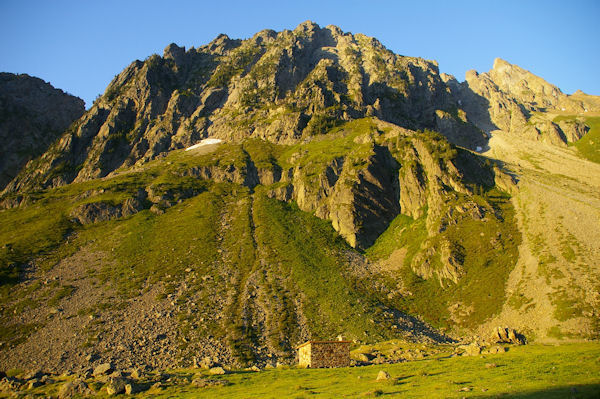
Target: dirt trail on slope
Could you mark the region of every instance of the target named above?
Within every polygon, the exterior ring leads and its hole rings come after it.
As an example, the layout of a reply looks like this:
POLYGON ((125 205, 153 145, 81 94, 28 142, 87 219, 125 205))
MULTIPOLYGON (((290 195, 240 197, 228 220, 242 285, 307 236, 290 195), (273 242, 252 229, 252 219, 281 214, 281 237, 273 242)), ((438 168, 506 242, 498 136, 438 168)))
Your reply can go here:
POLYGON ((523 236, 523 242, 519 250, 519 259, 507 283, 507 299, 501 313, 483 326, 480 331, 484 334, 495 326, 510 326, 525 332, 529 337, 542 341, 550 341, 560 338, 568 338, 572 334, 579 336, 591 335, 599 317, 600 297, 600 165, 578 157, 573 148, 562 148, 525 140, 497 130, 490 139, 489 150, 483 155, 503 162, 508 170, 516 174, 519 180, 518 189, 513 195, 513 203, 516 207, 519 226, 523 236))

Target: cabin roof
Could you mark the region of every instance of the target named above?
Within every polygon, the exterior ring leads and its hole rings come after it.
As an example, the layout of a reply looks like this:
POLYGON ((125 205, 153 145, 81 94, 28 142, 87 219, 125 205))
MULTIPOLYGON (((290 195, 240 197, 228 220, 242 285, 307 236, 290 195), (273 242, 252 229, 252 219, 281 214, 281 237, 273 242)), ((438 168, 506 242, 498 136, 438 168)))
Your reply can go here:
POLYGON ((343 341, 337 340, 332 340, 326 341, 328 340, 323 341, 319 340, 309 340, 304 343, 299 345, 295 347, 295 349, 299 349, 309 344, 316 344, 314 343, 321 344, 350 344, 353 342, 344 340, 343 341))

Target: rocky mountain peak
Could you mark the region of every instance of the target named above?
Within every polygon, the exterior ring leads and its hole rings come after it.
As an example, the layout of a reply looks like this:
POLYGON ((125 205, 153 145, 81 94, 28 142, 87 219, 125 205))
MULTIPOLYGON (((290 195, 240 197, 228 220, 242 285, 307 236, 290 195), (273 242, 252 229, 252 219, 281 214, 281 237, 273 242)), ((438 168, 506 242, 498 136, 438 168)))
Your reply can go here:
POLYGON ((184 47, 180 47, 174 43, 171 43, 164 49, 163 56, 164 59, 172 59, 177 63, 181 63, 186 51, 184 47))
POLYGON ((50 144, 63 133, 71 123, 82 115, 85 109, 83 100, 55 88, 41 79, 22 74, 0 73, 0 138, 2 145, 0 152, 0 190, 4 188, 27 162, 45 152, 50 144))
POLYGON ((231 142, 256 137, 275 143, 295 143, 323 133, 341 122, 371 116, 409 129, 437 129, 459 145, 475 148, 483 139, 479 131, 452 113, 456 106, 439 74, 437 63, 419 58, 399 56, 388 50, 375 39, 359 34, 353 35, 331 25, 324 28, 307 20, 292 31, 263 30, 247 40, 233 40, 222 34, 207 45, 188 50, 173 43, 166 47, 162 57, 153 54, 144 61, 136 61, 119 74, 74 129, 66 133, 55 149, 11 186, 11 190, 38 184, 49 186, 104 176, 121 167, 146 162, 169 151, 189 146, 206 137, 214 137, 231 142), (57 165, 63 165, 59 178, 53 171, 57 165))
POLYGON ((564 95, 560 89, 528 71, 518 66, 509 63, 497 57, 494 62, 493 69, 488 72, 490 79, 502 90, 512 96, 520 102, 533 108, 537 108, 556 107, 564 95))

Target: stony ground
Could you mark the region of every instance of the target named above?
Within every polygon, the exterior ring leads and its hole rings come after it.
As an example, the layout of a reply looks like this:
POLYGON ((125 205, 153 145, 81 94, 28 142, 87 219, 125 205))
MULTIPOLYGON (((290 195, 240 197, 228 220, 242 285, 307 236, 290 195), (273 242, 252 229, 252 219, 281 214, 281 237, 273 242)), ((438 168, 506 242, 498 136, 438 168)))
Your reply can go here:
POLYGON ((577 155, 573 147, 563 148, 525 140, 516 140, 509 134, 496 130, 492 136, 486 156, 502 161, 507 169, 515 174, 519 180, 517 189, 513 194, 513 203, 518 211, 518 218, 523 237, 517 265, 510 276, 507 287, 507 301, 501 314, 485 325, 482 330, 497 325, 510 325, 519 330, 530 332, 530 336, 542 340, 554 340, 560 338, 568 338, 570 334, 582 335, 591 334, 590 322, 581 317, 563 321, 567 316, 599 316, 596 309, 600 309, 600 221, 600 165, 583 159, 577 155), (581 302, 563 300, 563 293, 567 293, 581 302), (560 327, 551 329, 558 321, 560 327))
POLYGON ((22 312, 17 316, 15 322, 37 325, 26 341, 9 350, 0 351, 0 369, 38 369, 56 372, 80 372, 106 362, 110 362, 120 368, 131 368, 139 365, 160 368, 193 366, 194 358, 198 360, 210 355, 217 361, 230 362, 229 353, 210 337, 202 337, 182 347, 177 316, 182 309, 173 301, 177 291, 164 297, 164 285, 159 283, 148 287, 141 295, 125 300, 115 295, 110 285, 101 283, 97 278, 89 276, 90 271, 100 267, 107 258, 101 253, 84 248, 62 261, 48 272, 37 269, 27 277, 27 282, 17 289, 25 291, 41 281, 43 285, 33 293, 31 299, 39 300, 36 307, 24 307, 22 312), (72 294, 55 304, 48 301, 46 291, 57 292, 49 286, 72 287, 72 294))

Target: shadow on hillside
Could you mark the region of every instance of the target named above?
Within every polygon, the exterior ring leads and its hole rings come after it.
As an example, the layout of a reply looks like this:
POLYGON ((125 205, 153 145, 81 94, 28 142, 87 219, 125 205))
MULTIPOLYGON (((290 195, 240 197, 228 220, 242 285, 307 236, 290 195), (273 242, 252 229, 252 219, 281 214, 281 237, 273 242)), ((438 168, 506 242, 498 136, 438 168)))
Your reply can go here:
POLYGON ((559 387, 533 391, 515 393, 480 395, 469 395, 470 398, 489 398, 494 397, 528 399, 554 399, 570 398, 583 399, 596 399, 600 398, 600 382, 599 384, 577 385, 575 386, 559 387))

